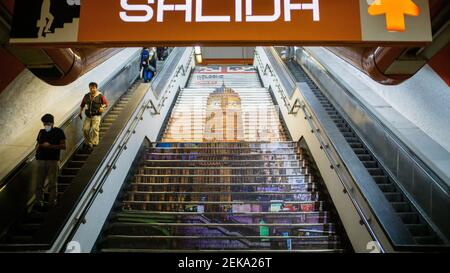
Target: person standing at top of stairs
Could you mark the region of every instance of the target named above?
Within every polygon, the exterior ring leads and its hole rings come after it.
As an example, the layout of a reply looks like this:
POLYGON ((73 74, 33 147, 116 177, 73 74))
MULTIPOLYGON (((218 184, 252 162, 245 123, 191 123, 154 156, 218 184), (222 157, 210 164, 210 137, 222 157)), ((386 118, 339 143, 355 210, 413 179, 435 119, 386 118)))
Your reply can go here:
POLYGON ((86 116, 83 125, 83 132, 85 140, 85 149, 91 150, 99 144, 101 115, 105 110, 108 106, 108 102, 106 98, 103 94, 98 91, 98 84, 92 81, 89 85, 90 92, 84 96, 80 106, 80 111, 79 116, 81 120, 82 118, 83 109, 85 108, 85 114, 86 116))

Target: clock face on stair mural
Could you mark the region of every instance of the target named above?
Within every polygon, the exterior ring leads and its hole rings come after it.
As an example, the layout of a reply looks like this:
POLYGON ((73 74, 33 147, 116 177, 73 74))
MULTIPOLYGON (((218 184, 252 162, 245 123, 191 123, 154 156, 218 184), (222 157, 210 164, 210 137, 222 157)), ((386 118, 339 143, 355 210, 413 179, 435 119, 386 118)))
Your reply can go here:
POLYGON ((14 39, 40 42, 76 41, 78 34, 78 25, 80 14, 80 0, 16 0, 15 3, 13 24, 12 25, 11 35, 14 39))

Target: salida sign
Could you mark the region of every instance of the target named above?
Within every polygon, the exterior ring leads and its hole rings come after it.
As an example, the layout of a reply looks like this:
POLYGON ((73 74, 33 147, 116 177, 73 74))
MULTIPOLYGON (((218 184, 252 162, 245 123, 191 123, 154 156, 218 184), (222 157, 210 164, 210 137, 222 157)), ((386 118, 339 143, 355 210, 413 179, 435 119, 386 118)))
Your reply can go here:
POLYGON ((134 45, 164 44, 185 45, 245 45, 312 44, 320 45, 329 44, 386 43, 411 43, 431 41, 431 29, 428 0, 80 0, 16 0, 11 37, 11 43, 54 44, 68 45, 73 44, 134 45))
POLYGON ((183 11, 185 14, 185 22, 231 22, 233 18, 235 22, 274 22, 280 20, 281 17, 282 3, 284 3, 284 21, 288 22, 292 21, 292 11, 297 10, 308 10, 312 11, 313 21, 320 22, 320 13, 319 0, 314 0, 310 3, 292 3, 291 0, 273 0, 273 12, 269 15, 255 15, 255 9, 257 0, 245 0, 246 8, 244 17, 243 10, 243 0, 234 0, 235 4, 233 12, 233 16, 229 15, 204 15, 204 9, 203 0, 196 0, 198 1, 188 0, 182 4, 167 4, 163 1, 148 0, 148 5, 134 4, 130 4, 128 0, 121 0, 120 3, 123 10, 119 13, 122 21, 127 22, 149 22, 154 18, 155 8, 157 12, 156 21, 161 23, 164 22, 164 13, 171 11, 183 11), (132 11, 142 11, 146 15, 132 15, 132 11), (193 20, 193 12, 195 8, 195 17, 193 20))

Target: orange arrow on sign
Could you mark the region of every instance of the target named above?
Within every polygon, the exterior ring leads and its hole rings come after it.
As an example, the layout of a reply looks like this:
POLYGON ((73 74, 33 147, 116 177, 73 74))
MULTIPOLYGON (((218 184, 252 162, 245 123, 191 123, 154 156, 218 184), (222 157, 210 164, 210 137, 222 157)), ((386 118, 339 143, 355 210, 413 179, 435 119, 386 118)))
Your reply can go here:
POLYGON ((405 32, 405 15, 416 16, 420 16, 420 9, 413 1, 409 0, 375 0, 370 6, 368 10, 369 14, 373 16, 384 14, 386 15, 387 30, 397 32, 405 32))

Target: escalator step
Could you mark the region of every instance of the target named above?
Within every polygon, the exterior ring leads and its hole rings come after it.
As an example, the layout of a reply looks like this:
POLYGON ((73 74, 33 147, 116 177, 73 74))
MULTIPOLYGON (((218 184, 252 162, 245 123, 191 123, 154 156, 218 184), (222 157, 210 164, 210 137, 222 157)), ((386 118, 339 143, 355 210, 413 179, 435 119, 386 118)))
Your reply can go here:
POLYGON ((73 176, 77 175, 80 169, 81 168, 70 168, 66 167, 68 168, 63 168, 62 172, 61 170, 61 175, 66 175, 73 176))
POLYGON ((328 115, 333 116, 338 116, 339 114, 336 110, 332 109, 334 110, 328 110, 326 111, 328 115))
POLYGON ((60 175, 58 178, 58 183, 61 184, 70 184, 71 182, 75 177, 75 175, 60 175))
POLYGON ((403 195, 399 193, 393 192, 386 193, 388 192, 384 193, 384 194, 390 203, 391 202, 403 202, 404 200, 403 195))
POLYGON ((37 207, 33 207, 32 213, 43 213, 41 214, 45 215, 49 212, 50 208, 46 207, 41 207, 35 206, 37 207))
POLYGON ((373 176, 383 176, 384 174, 382 170, 383 169, 377 168, 369 168, 367 169, 370 175, 371 174, 373 176))
POLYGON ((371 155, 367 154, 359 154, 357 155, 360 160, 363 161, 373 161, 373 159, 371 155))
POLYGON ((70 185, 70 183, 58 183, 58 191, 62 193, 64 193, 70 185))
POLYGON ((411 212, 411 208, 409 203, 405 202, 392 202, 391 204, 396 212, 411 212))
POLYGON ((347 126, 348 125, 345 121, 345 120, 341 118, 333 121, 337 124, 341 124, 347 126))
POLYGON ((391 192, 395 192, 396 190, 394 185, 392 184, 378 184, 379 187, 382 192, 386 193, 391 192))
POLYGON ((420 224, 420 220, 418 215, 417 214, 412 212, 407 212, 409 213, 398 213, 401 218, 403 222, 403 223, 408 224, 420 224))
POLYGON ((356 137, 348 137, 350 138, 346 138, 347 142, 349 143, 360 142, 360 140, 356 137))
POLYGON ((88 157, 92 152, 93 151, 89 151, 84 148, 84 145, 81 145, 76 152, 75 156, 76 155, 79 155, 88 157))
POLYGON ((390 184, 390 181, 388 177, 384 175, 374 175, 376 176, 372 176, 374 180, 377 184, 390 184))
POLYGON ((113 124, 116 120, 116 118, 113 118, 108 116, 108 118, 107 116, 104 120, 105 123, 108 123, 113 124))
POLYGON ((13 231, 14 234, 17 235, 33 235, 42 225, 39 223, 29 223, 25 222, 16 226, 13 231))
POLYGON ((27 235, 12 235, 10 236, 6 236, 5 244, 32 244, 33 242, 33 236, 27 235))
POLYGON ((85 163, 85 161, 73 161, 73 160, 69 162, 67 166, 69 168, 81 168, 85 163))
POLYGON ((329 115, 330 118, 335 122, 337 121, 335 120, 342 120, 342 117, 339 115, 329 115))
MULTIPOLYGON (((365 154, 369 154, 367 150, 363 148, 353 148, 353 152, 354 150, 355 154, 360 155, 365 154)), ((344 135, 346 134, 348 133, 344 133, 344 135)))
POLYGON ((352 132, 350 133, 343 133, 344 137, 347 138, 353 138, 357 136, 352 132))
POLYGON ((73 157, 73 161, 84 162, 86 161, 89 155, 87 154, 75 154, 73 157))
POLYGON ((360 148, 364 148, 362 144, 358 142, 353 142, 349 143, 350 147, 354 149, 360 148))
MULTIPOLYGON (((338 127, 339 131, 342 133, 349 133, 353 131, 349 128, 347 127, 338 127)), ((361 145, 354 148, 358 148, 363 145, 359 144, 359 145, 361 145)))
POLYGON ((37 224, 42 224, 44 221, 47 214, 45 213, 41 213, 33 212, 27 215, 25 221, 24 219, 24 223, 37 224))
POLYGON ((436 236, 434 235, 430 235, 432 236, 415 236, 414 239, 417 244, 426 245, 438 245, 442 244, 441 240, 436 236))
POLYGON ((430 231, 426 225, 422 224, 406 224, 407 227, 413 236, 428 236, 430 235, 430 231))
POLYGON ((368 168, 374 168, 378 167, 378 165, 376 161, 364 161, 362 162, 365 167, 368 168))

